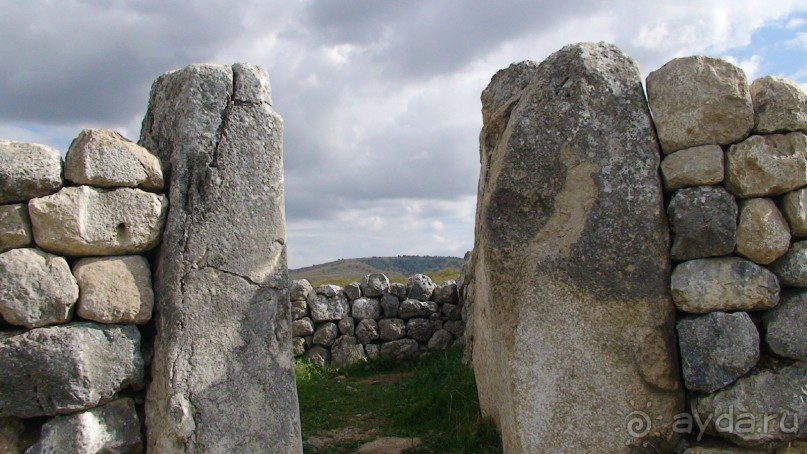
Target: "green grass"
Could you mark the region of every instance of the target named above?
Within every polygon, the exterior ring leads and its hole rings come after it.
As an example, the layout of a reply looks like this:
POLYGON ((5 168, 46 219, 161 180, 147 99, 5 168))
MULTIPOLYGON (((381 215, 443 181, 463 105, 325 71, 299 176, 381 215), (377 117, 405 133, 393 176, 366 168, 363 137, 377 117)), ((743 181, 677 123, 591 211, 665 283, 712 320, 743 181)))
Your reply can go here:
POLYGON ((480 413, 473 372, 462 363, 462 350, 455 349, 447 352, 432 353, 419 359, 416 363, 396 364, 373 362, 359 365, 343 371, 327 368, 319 368, 303 361, 298 362, 296 368, 304 445, 307 453, 352 453, 361 444, 380 436, 420 437, 424 444, 406 453, 502 453, 501 443, 493 425, 483 419, 480 413), (304 444, 310 437, 347 427, 352 428, 359 432, 376 430, 378 434, 368 440, 354 441, 347 440, 317 451, 304 444))

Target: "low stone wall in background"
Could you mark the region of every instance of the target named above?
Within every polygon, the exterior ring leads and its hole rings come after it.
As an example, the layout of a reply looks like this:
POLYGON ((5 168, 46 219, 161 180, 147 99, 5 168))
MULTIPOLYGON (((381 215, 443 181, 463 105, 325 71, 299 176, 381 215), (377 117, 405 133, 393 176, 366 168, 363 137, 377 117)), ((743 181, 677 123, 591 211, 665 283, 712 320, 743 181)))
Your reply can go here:
POLYGON ((59 151, 47 146, 0 140, 0 316, 0 453, 29 452, 140 452, 143 448, 142 423, 136 409, 142 405, 149 358, 143 354, 140 328, 151 320, 154 298, 149 260, 143 255, 160 243, 168 204, 159 160, 143 148, 108 130, 85 130, 72 142, 63 165, 59 151))
POLYGON ((305 279, 294 280, 291 286, 293 349, 295 357, 303 357, 316 364, 343 368, 361 361, 383 358, 394 360, 410 358, 429 350, 444 350, 456 344, 462 344, 465 324, 462 320, 456 281, 448 281, 436 286, 428 276, 420 274, 412 275, 406 284, 391 283, 384 274, 368 274, 361 281, 349 284, 343 288, 335 285, 322 285, 315 288, 305 279))

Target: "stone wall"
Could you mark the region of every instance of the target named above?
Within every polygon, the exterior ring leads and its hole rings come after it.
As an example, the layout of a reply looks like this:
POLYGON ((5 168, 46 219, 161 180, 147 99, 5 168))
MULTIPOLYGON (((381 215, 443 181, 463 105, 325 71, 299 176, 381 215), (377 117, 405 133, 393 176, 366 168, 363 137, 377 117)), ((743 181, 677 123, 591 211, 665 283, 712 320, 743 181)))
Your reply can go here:
POLYGON ((614 47, 603 43, 570 45, 540 63, 521 62, 497 73, 482 95, 483 130, 480 136, 481 163, 475 244, 459 285, 466 322, 466 351, 475 371, 483 414, 496 421, 507 452, 795 452, 807 435, 807 228, 807 96, 797 83, 766 76, 749 85, 742 70, 724 61, 703 57, 677 58, 648 76, 646 98, 635 62, 614 47))
POLYGON ((391 283, 384 274, 368 274, 361 281, 349 284, 343 288, 335 285, 323 285, 313 288, 306 279, 293 281, 291 286, 293 349, 295 357, 303 357, 316 364, 343 368, 361 361, 382 358, 394 360, 411 358, 426 350, 444 350, 456 344, 462 344, 465 324, 462 320, 456 282, 450 280, 436 286, 429 277, 421 274, 412 275, 405 284, 391 283))
POLYGON ((147 255, 161 240, 168 206, 159 159, 144 149, 109 130, 83 130, 71 144, 63 164, 59 151, 42 145, 0 141, 0 249, 0 427, 0 453, 84 452, 140 452, 143 448, 142 419, 143 389, 147 381, 149 324, 154 304, 151 267, 147 255))

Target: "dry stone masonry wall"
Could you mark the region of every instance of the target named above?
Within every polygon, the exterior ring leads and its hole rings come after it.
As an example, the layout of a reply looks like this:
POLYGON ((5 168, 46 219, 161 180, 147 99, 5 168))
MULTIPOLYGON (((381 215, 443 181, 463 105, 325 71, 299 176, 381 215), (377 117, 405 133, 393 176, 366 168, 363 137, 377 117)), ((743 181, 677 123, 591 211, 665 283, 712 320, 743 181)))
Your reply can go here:
POLYGON ((384 274, 368 274, 361 281, 349 284, 343 288, 335 285, 323 285, 313 288, 306 279, 292 281, 291 289, 293 349, 295 357, 301 356, 313 363, 343 368, 362 361, 382 358, 390 360, 411 359, 423 351, 442 350, 463 343, 464 325, 461 315, 456 282, 450 280, 436 286, 428 276, 420 274, 412 275, 405 284, 391 283, 384 274))
POLYGON ((601 43, 569 45, 540 63, 521 62, 497 73, 482 95, 483 130, 480 136, 481 163, 475 245, 460 280, 467 352, 475 371, 483 413, 497 422, 507 452, 804 452, 807 435, 807 94, 799 85, 778 77, 762 77, 749 85, 742 70, 725 61, 704 57, 677 58, 648 75, 646 99, 635 63, 615 47, 601 43))
POLYGON ((0 141, 0 267, 0 451, 5 453, 96 452, 140 452, 144 447, 137 407, 142 408, 148 358, 142 330, 151 319, 154 303, 151 267, 145 255, 160 242, 168 206, 159 159, 143 148, 109 130, 83 130, 71 144, 63 166, 59 151, 42 145, 0 141))

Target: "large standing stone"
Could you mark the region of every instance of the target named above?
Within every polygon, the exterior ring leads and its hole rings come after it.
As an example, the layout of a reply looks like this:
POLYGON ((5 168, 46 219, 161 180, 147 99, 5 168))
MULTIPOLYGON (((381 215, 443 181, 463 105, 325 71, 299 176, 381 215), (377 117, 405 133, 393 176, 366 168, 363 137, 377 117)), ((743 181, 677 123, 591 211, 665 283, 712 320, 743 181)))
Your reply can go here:
POLYGON ((787 79, 774 76, 766 76, 756 80, 751 84, 750 91, 753 102, 755 114, 755 131, 761 133, 800 131, 807 133, 807 93, 797 84, 787 79))
POLYGON ((379 299, 362 297, 352 302, 351 316, 356 320, 369 319, 377 319, 380 317, 381 311, 379 299))
POLYGON ((17 142, 0 139, 0 204, 6 204, 26 201, 32 198, 46 196, 59 190, 62 186, 62 162, 60 153, 56 150, 45 145, 17 142))
POLYGON ((803 238, 807 237, 807 189, 799 189, 785 194, 782 200, 782 211, 789 224, 792 236, 796 238, 803 238))
POLYGON ((111 190, 81 186, 64 188, 56 194, 31 200, 28 206, 36 244, 45 251, 71 256, 116 255, 140 253, 151 249, 160 242, 168 204, 166 196, 150 193, 134 188, 122 188, 111 190))
POLYGON ((144 373, 144 363, 140 350, 140 334, 136 326, 100 325, 89 323, 77 323, 61 326, 34 329, 18 335, 0 339, 0 384, 0 416, 29 417, 67 413, 88 409, 111 400, 118 391, 133 385, 141 385, 144 373))
POLYGON ((144 324, 151 319, 154 302, 150 265, 144 256, 128 256, 87 258, 77 261, 72 270, 80 290, 77 313, 83 318, 103 323, 144 324))
POLYGON ((13 204, 11 205, 0 205, 0 253, 16 248, 27 247, 31 245, 32 241, 32 232, 26 204, 13 204))
POLYGON ((160 76, 152 87, 150 102, 139 143, 159 157, 170 177, 170 209, 155 275, 155 290, 157 309, 155 350, 146 404, 148 452, 279 452, 302 452, 292 350, 286 250, 282 153, 282 119, 272 108, 265 71, 253 65, 194 65, 160 76))
POLYGON ((79 288, 65 259, 33 248, 23 248, 8 251, 0 254, 0 314, 8 323, 29 328, 39 327, 69 321, 73 311, 73 307, 79 296, 79 288))
POLYGON ((729 313, 713 312, 708 314, 683 318, 677 322, 677 328, 682 364, 683 379, 687 389, 707 392, 713 392, 731 383, 749 371, 759 360, 759 335, 754 324, 746 312, 729 313))
POLYGON ((807 361, 807 319, 807 291, 801 291, 785 294, 778 305, 774 308, 765 312, 763 316, 763 325, 765 329, 765 340, 771 351, 778 355, 803 361, 807 361))
POLYGON ((721 187, 702 186, 680 190, 672 197, 667 211, 673 235, 673 243, 670 255, 675 260, 679 260, 726 255, 732 253, 735 247, 738 208, 733 196, 721 187))
POLYGON ((799 362, 789 366, 760 371, 739 379, 733 384, 713 394, 706 395, 695 399, 693 407, 700 421, 705 422, 707 433, 717 435, 742 446, 764 448, 768 449, 807 435, 807 408, 803 391, 807 374, 807 363, 799 362))
POLYGON ((668 233, 663 210, 663 193, 658 173, 660 154, 636 63, 612 45, 602 44, 571 44, 542 62, 523 91, 510 87, 512 95, 491 96, 509 70, 498 72, 483 95, 483 113, 488 112, 480 137, 481 167, 473 264, 473 303, 467 301, 473 326, 473 364, 483 414, 495 420, 502 434, 505 452, 551 452, 562 446, 569 452, 623 452, 646 441, 666 452, 675 442, 670 422, 683 407, 683 396, 678 378, 674 338, 674 308, 669 297, 668 233), (629 401, 648 403, 652 416, 666 420, 643 437, 633 438, 623 429, 625 408, 629 401), (582 405, 596 388, 598 397, 597 405, 582 405), (507 99, 507 105, 485 105, 498 99, 507 99))
POLYGON ((366 297, 379 297, 389 290, 390 282, 386 275, 377 273, 375 274, 369 274, 364 276, 360 285, 362 295, 366 297))
POLYGON ((724 177, 724 154, 720 146, 714 145, 703 145, 678 151, 665 157, 661 164, 661 170, 666 190, 671 191, 685 187, 714 185, 722 182, 724 177))
POLYGON ((807 185, 807 136, 799 132, 763 136, 755 135, 740 143, 731 146, 726 154, 726 187, 739 198, 777 196, 801 187, 807 185))
POLYGON ((44 424, 40 440, 29 449, 25 454, 46 454, 60 452, 68 452, 78 454, 94 454, 103 452, 130 453, 143 452, 143 443, 138 416, 132 399, 125 398, 79 413, 55 417, 44 424))
POLYGON ((708 144, 728 144, 740 141, 750 132, 754 125, 754 112, 747 80, 743 70, 723 60, 699 56, 674 59, 649 74, 646 81, 648 101, 658 133, 659 142, 663 151, 668 153, 690 147, 708 144))
POLYGON ((792 245, 786 254, 771 264, 769 268, 778 278, 781 284, 801 288, 807 287, 807 241, 799 241, 792 244, 792 245))
POLYGON ((163 175, 159 159, 144 148, 128 140, 118 133, 107 129, 83 129, 71 144, 66 155, 64 173, 66 179, 78 185, 89 185, 99 187, 138 187, 147 191, 157 192, 163 190, 163 175))
POLYGON ((681 263, 674 270, 671 277, 671 292, 674 303, 682 311, 692 313, 704 313, 716 311, 755 310, 770 309, 778 303, 780 287, 775 275, 765 268, 743 259, 734 257, 701 259, 681 263))
POLYGON ((741 205, 736 237, 737 241, 736 252, 758 264, 767 265, 786 253, 789 247, 791 238, 789 225, 773 201, 763 198, 756 198, 742 202, 741 205))

